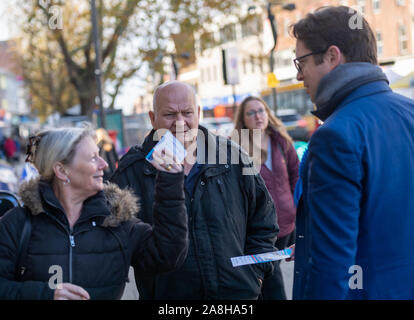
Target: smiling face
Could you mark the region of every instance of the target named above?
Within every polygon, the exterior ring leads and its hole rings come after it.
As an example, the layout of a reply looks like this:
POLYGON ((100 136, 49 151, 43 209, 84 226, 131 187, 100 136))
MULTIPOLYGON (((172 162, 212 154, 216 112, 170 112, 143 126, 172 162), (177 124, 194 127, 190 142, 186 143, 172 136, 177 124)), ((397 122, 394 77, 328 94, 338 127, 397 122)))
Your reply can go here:
POLYGON ((265 130, 268 126, 268 117, 266 109, 263 103, 257 100, 251 100, 246 103, 243 116, 243 120, 245 125, 248 129, 258 129, 265 130))
POLYGON ((200 108, 196 106, 195 95, 194 93, 188 85, 178 82, 174 82, 156 90, 156 105, 154 105, 154 112, 149 113, 152 125, 155 130, 162 129, 167 129, 182 142, 187 147, 195 138, 194 132, 197 130, 190 130, 193 129, 198 129, 200 108))
POLYGON ((82 195, 85 197, 89 197, 102 190, 104 186, 103 181, 103 171, 108 165, 99 155, 99 149, 92 137, 87 136, 79 142, 76 148, 74 157, 70 164, 66 165, 65 167, 70 182, 69 186, 77 193, 82 195))
MULTIPOLYGON (((302 71, 297 73, 297 80, 303 81, 307 92, 310 96, 312 102, 315 102, 316 93, 320 82, 323 77, 332 70, 332 67, 324 56, 323 62, 320 64, 315 64, 315 55, 310 55, 298 61, 302 71)), ((305 45, 303 41, 297 39, 296 48, 296 56, 299 57, 307 55, 312 52, 305 45)))

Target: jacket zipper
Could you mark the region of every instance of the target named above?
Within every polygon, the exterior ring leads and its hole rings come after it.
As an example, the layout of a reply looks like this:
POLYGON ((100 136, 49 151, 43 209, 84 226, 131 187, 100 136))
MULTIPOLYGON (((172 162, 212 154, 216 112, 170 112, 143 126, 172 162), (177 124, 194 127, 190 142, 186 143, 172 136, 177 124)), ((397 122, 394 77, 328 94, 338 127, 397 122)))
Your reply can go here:
POLYGON ((69 283, 72 283, 73 278, 72 269, 72 248, 75 247, 74 235, 72 234, 72 230, 68 231, 67 227, 63 224, 57 219, 51 215, 46 211, 45 210, 46 215, 50 217, 52 219, 59 225, 62 227, 64 231, 68 234, 69 238, 69 279, 69 283))
POLYGON ((69 282, 72 283, 73 279, 73 271, 72 267, 73 261, 72 262, 73 249, 75 246, 75 242, 73 233, 70 233, 69 236, 70 245, 69 248, 69 282))
MULTIPOLYGON (((72 229, 68 230, 68 228, 64 225, 57 219, 46 211, 45 212, 45 213, 61 226, 69 236, 69 283, 73 283, 73 249, 76 245, 74 237, 75 234, 74 234, 72 229)), ((52 206, 59 210, 61 209, 57 207, 52 203, 46 200, 47 203, 52 206)), ((96 216, 99 216, 99 214, 96 215, 88 218, 92 218, 96 216)), ((77 223, 82 222, 82 219, 81 221, 77 221, 77 223)))

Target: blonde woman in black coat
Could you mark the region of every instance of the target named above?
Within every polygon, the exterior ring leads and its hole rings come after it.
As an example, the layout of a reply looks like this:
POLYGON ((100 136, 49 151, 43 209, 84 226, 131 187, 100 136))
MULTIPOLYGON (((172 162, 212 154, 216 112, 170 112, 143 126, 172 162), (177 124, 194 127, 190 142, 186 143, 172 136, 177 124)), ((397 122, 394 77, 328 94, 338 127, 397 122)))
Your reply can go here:
POLYGON ((156 184, 153 226, 144 223, 134 217, 138 211, 137 200, 129 191, 119 189, 116 185, 103 183, 103 171, 108 164, 99 156, 99 149, 96 144, 94 131, 87 128, 68 128, 43 131, 31 139, 28 151, 28 158, 38 169, 40 177, 23 185, 20 190, 20 195, 25 204, 23 208, 15 208, 6 213, 0 221, 0 299, 61 299, 66 300, 89 299, 120 299, 123 293, 130 265, 134 266, 135 271, 153 274, 172 270, 180 266, 185 258, 188 246, 187 219, 183 187, 184 176, 181 164, 175 164, 172 158, 155 152, 153 165, 158 170, 156 184), (30 236, 23 253, 20 244, 21 235, 28 219, 31 223, 30 236))

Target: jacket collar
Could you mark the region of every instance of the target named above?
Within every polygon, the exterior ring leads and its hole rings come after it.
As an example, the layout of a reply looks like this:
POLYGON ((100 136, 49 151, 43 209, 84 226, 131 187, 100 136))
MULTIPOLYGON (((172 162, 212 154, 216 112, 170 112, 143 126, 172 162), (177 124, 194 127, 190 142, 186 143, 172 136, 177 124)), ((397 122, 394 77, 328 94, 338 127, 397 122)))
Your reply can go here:
MULTIPOLYGON (((137 203, 137 199, 130 191, 122 190, 116 185, 111 183, 107 183, 102 191, 84 201, 81 216, 78 220, 86 220, 93 216, 104 216, 103 226, 116 226, 123 222, 130 220, 136 215, 139 209, 137 203)), ((43 212, 54 212, 59 211, 64 214, 64 210, 59 201, 56 197, 50 184, 37 178, 23 183, 19 191, 19 195, 26 207, 29 208, 33 215, 37 215, 43 212)))
POLYGON ((215 135, 202 126, 199 126, 199 133, 197 139, 197 162, 204 165, 203 166, 201 173, 207 178, 219 175, 229 170, 229 161, 232 159, 229 153, 227 144, 228 140, 220 136, 215 135), (220 159, 227 159, 226 163, 220 163, 220 159), (223 154, 225 152, 228 154, 223 154))
MULTIPOLYGON (((219 152, 227 151, 227 139, 214 135, 204 127, 200 125, 197 138, 197 163, 202 164, 203 165, 202 172, 208 177, 219 174, 229 169, 229 167, 224 164, 219 165, 219 160, 224 158, 219 156, 219 152)), ((155 130, 152 130, 144 141, 139 153, 136 154, 135 160, 141 160, 145 158, 158 141, 154 139, 155 130)), ((156 169, 147 161, 145 161, 143 169, 145 175, 156 175, 156 169)), ((230 154, 226 159, 230 161, 230 154)))
POLYGON ((384 82, 384 84, 388 84, 388 80, 386 76, 378 66, 368 63, 354 62, 356 63, 349 63, 341 64, 322 78, 317 91, 315 99, 315 103, 317 107, 317 111, 312 111, 312 113, 324 122, 351 93, 361 87, 374 82, 384 82))

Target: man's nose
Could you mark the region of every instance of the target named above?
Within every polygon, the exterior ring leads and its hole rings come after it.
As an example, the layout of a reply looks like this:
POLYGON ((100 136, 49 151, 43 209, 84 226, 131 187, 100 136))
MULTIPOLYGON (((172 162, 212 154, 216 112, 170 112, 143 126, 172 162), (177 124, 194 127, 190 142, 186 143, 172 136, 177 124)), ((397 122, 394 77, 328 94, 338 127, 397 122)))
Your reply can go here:
POLYGON ((185 123, 184 119, 177 117, 177 121, 176 119, 174 126, 175 124, 175 130, 176 132, 180 132, 184 131, 185 127, 185 123))
POLYGON ((296 78, 298 81, 303 81, 303 76, 302 72, 299 72, 298 70, 296 78))
POLYGON ((176 122, 184 122, 184 117, 181 112, 177 114, 176 122))

